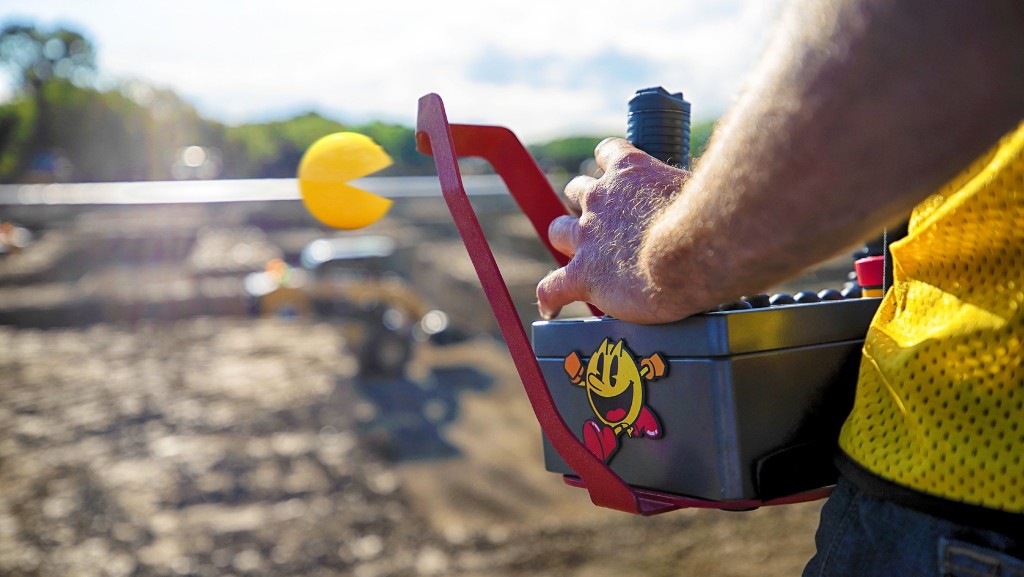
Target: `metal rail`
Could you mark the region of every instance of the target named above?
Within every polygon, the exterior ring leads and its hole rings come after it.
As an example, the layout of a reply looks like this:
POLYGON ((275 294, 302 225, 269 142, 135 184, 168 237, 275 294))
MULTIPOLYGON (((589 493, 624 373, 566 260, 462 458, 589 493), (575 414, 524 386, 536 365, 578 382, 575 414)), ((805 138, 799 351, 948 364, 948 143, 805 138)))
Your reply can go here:
MULTIPOLYGON (((240 179, 236 180, 209 180, 136 182, 29 184, 0 185, 0 206, 87 205, 185 204, 231 202, 296 200, 300 199, 296 179, 240 179)), ((354 181, 353 185, 388 198, 441 197, 441 190, 436 176, 417 177, 371 177, 354 181)), ((508 195, 508 190, 498 175, 475 175, 464 177, 468 194, 475 196, 508 195)))

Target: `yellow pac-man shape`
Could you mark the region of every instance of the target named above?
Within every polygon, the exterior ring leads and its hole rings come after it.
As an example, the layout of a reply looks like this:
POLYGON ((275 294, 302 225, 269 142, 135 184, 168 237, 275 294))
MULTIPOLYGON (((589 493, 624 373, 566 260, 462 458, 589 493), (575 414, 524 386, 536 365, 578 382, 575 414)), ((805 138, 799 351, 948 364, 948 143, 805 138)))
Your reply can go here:
POLYGON ((354 229, 364 227, 380 219, 390 208, 392 201, 347 184, 351 181, 378 171, 392 164, 392 158, 368 136, 349 132, 342 132, 325 136, 314 143, 305 153, 299 165, 298 182, 303 201, 308 211, 321 222, 332 227, 344 229, 354 229))

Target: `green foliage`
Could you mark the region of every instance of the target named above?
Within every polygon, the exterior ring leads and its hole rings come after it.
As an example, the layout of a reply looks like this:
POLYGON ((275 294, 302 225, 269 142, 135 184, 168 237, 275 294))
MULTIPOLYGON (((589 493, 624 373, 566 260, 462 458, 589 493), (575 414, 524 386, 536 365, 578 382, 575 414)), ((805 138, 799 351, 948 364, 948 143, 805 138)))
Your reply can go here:
POLYGON ((415 131, 411 128, 399 125, 374 121, 370 123, 352 128, 351 131, 361 133, 371 138, 383 147, 394 160, 394 165, 381 172, 381 176, 408 176, 433 174, 435 169, 432 158, 422 154, 416 150, 415 131))
MULTIPOLYGON (((0 29, 0 65, 11 70, 19 89, 14 99, 0 106, 0 182, 71 180, 75 181, 160 180, 183 178, 261 178, 294 177, 303 153, 314 141, 333 132, 348 131, 365 134, 380 144, 394 158, 394 165, 379 174, 392 176, 434 174, 433 159, 417 152, 413 128, 379 121, 350 126, 311 111, 286 120, 229 127, 201 117, 196 110, 173 92, 133 83, 114 90, 100 91, 90 87, 96 72, 93 45, 79 33, 68 29, 42 30, 27 24, 8 24, 0 29)), ((558 139, 529 147, 543 169, 554 176, 570 176, 579 173, 583 162, 593 157, 593 149, 602 137, 580 136, 558 139)), ((711 132, 712 122, 693 126, 691 148, 695 156, 701 153, 711 132)))
MULTIPOLYGON (((533 145, 529 147, 531 153, 546 172, 553 173, 563 176, 581 173, 587 171, 583 166, 586 161, 593 159, 594 148, 604 137, 584 136, 561 138, 544 143, 533 145)), ((690 147, 691 157, 695 159, 701 155, 705 149, 716 121, 708 121, 691 126, 690 147)))
POLYGON ((301 158, 306 149, 321 137, 337 132, 346 131, 364 134, 382 146, 396 163, 379 175, 408 175, 429 174, 433 169, 432 159, 416 152, 414 131, 409 127, 379 122, 358 126, 349 126, 322 116, 314 112, 309 112, 288 120, 229 127, 225 130, 226 139, 224 157, 225 176, 240 178, 259 178, 294 177, 301 158))
POLYGON ((314 142, 322 136, 346 129, 341 123, 325 118, 314 112, 310 112, 289 120, 225 128, 224 167, 224 176, 232 178, 261 178, 294 177, 302 154, 314 142))
POLYGON ((28 109, 24 104, 5 108, 4 124, 0 129, 0 150, 4 155, 0 160, 0 176, 7 178, 25 176, 39 159, 58 158, 54 145, 58 130, 66 128, 58 117, 62 111, 51 108, 51 100, 62 95, 64 86, 73 83, 80 86, 90 84, 95 74, 94 51, 92 45, 79 33, 63 28, 47 31, 26 24, 12 23, 0 28, 0 65, 9 70, 21 97, 32 99, 28 109))
POLYGON ((690 143, 691 157, 695 159, 699 158, 705 151, 714 128, 717 121, 713 120, 696 124, 691 126, 691 134, 690 143))
POLYGON ((0 28, 0 63, 11 70, 21 89, 35 91, 52 78, 72 81, 82 86, 91 82, 95 72, 95 54, 91 43, 79 33, 63 28, 46 31, 28 24, 12 23, 0 28))
POLYGON ((581 166, 587 159, 592 159, 595 147, 604 138, 593 136, 578 136, 574 137, 561 138, 527 147, 544 171, 562 176, 581 173, 581 166))
POLYGON ((22 98, 0 107, 0 182, 9 182, 21 163, 26 153, 25 148, 31 137, 35 126, 36 107, 31 100, 22 98))
POLYGON ((202 147, 218 165, 208 176, 227 178, 294 178, 302 154, 314 141, 333 132, 350 131, 365 134, 380 144, 395 159, 395 165, 383 171, 382 175, 420 175, 433 173, 432 159, 416 152, 414 130, 404 126, 375 122, 360 126, 348 126, 312 112, 287 120, 230 127, 202 118, 194 108, 169 91, 142 87, 143 98, 129 98, 126 93, 139 92, 140 87, 102 92, 77 86, 65 80, 51 79, 41 85, 38 97, 23 95, 0 107, 0 182, 27 182, 57 180, 90 181, 157 180, 202 177, 203 172, 182 166, 182 151, 189 146, 202 147), (60 127, 51 131, 37 123, 40 109, 48 111, 46 126, 60 127), (54 170, 54 161, 65 169, 54 170))
POLYGON ((53 126, 60 129, 46 135, 45 142, 51 150, 69 161, 71 173, 67 177, 82 181, 137 180, 146 176, 146 153, 145 112, 116 92, 102 92, 79 88, 66 81, 50 81, 43 85, 43 96, 53 126))
POLYGON ((41 85, 38 97, 20 97, 0 108, 0 182, 70 180, 82 182, 128 180, 163 180, 173 178, 176 159, 185 145, 204 144, 216 148, 224 142, 224 129, 222 125, 203 120, 194 109, 171 92, 148 90, 145 106, 130 98, 120 90, 101 91, 77 86, 66 80, 52 79, 41 85), (41 126, 36 121, 40 110, 46 110, 47 123, 41 126))

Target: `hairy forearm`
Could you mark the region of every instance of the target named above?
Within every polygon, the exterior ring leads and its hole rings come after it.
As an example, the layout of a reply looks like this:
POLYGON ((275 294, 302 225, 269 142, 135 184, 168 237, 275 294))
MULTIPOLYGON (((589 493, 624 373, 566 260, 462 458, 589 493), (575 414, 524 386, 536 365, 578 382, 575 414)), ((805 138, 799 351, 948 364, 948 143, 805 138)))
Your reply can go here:
POLYGON ((882 226, 909 213, 911 207, 945 182, 1024 118, 1024 12, 1014 0, 969 3, 866 0, 813 1, 792 10, 748 88, 724 120, 682 193, 647 231, 639 262, 659 290, 680 292, 679 298, 664 300, 681 317, 743 294, 764 289, 879 232, 882 226))

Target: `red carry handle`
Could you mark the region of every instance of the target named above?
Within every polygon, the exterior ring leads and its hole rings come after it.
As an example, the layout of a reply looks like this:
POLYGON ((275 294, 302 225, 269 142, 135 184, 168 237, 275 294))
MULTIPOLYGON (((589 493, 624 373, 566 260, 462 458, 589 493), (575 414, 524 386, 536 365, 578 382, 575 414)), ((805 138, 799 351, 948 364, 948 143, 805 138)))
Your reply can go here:
POLYGON ((585 447, 567 426, 557 409, 503 279, 464 188, 457 162, 458 156, 479 156, 488 161, 505 182, 520 208, 528 217, 543 242, 559 264, 564 266, 568 259, 551 246, 547 235, 548 225, 554 218, 569 213, 533 159, 515 135, 505 127, 449 124, 441 98, 435 94, 428 94, 419 100, 416 138, 418 151, 434 157, 443 195, 466 247, 542 430, 562 459, 579 476, 579 480, 567 477, 567 484, 587 488, 594 505, 642 515, 651 515, 684 508, 746 509, 818 499, 827 495, 831 488, 819 489, 766 502, 756 500, 723 502, 698 499, 632 487, 585 447))
MULTIPOLYGON (((433 155, 432 143, 433 137, 429 127, 423 126, 435 121, 424 117, 441 116, 438 122, 447 128, 448 145, 454 149, 453 157, 481 157, 488 161, 503 180, 520 209, 527 217, 542 242, 559 266, 565 266, 570 259, 551 245, 548 236, 548 227, 555 218, 569 214, 545 176, 532 157, 512 131, 504 127, 475 125, 449 124, 445 116, 443 105, 439 96, 432 94, 421 98, 417 126, 417 150, 424 154, 433 155), (426 99, 436 99, 436 107, 425 104, 426 99)), ((457 162, 454 167, 457 188, 465 195, 457 162)), ((603 314, 598 308, 587 303, 593 314, 599 317, 603 314)), ((435 156, 439 177, 442 173, 441 161, 435 156)), ((443 192, 448 200, 444 178, 441 178, 443 192)), ((465 217, 455 214, 452 208, 455 221, 465 217)), ((484 242, 481 250, 491 251, 484 242)), ((475 216, 470 206, 468 214, 475 216)))
POLYGON ((542 430, 568 466, 581 477, 596 505, 633 513, 654 513, 673 505, 638 499, 631 487, 588 450, 575 436, 558 413, 508 291, 464 188, 457 163, 458 152, 465 156, 480 156, 489 161, 505 182, 549 249, 563 265, 567 259, 550 246, 546 232, 550 220, 568 213, 535 163, 512 132, 503 127, 449 125, 441 98, 433 93, 420 98, 417 122, 417 149, 434 157, 442 191, 498 323, 542 430))

